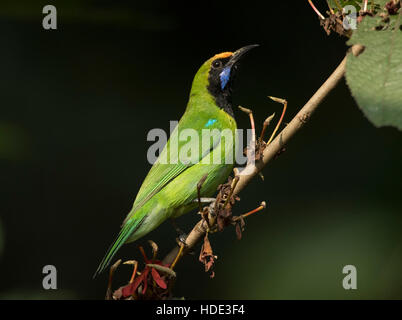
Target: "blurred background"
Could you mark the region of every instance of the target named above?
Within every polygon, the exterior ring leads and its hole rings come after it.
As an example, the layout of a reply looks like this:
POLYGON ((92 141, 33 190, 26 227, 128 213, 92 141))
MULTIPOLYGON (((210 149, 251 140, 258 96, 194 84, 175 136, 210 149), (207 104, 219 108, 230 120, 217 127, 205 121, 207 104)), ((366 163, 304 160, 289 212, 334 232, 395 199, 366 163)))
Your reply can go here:
MULTIPOLYGON (((185 108, 193 76, 203 62, 216 53, 235 50, 245 45, 257 43, 261 45, 244 59, 235 86, 234 103, 254 110, 258 132, 264 119, 273 112, 280 113, 282 106, 267 99, 267 95, 286 98, 289 103, 285 121, 289 121, 342 60, 347 49, 344 39, 336 35, 326 36, 307 1, 249 1, 240 3, 209 1, 181 3, 162 1, 78 1, 22 1, 2 0, 0 4, 0 36, 3 44, 0 53, 0 182, 0 299, 103 299, 106 288, 106 273, 92 281, 94 271, 119 229, 150 166, 145 155, 152 142, 146 142, 147 132, 153 128, 169 129, 169 121, 180 119, 185 108), (42 7, 48 4, 54 4, 58 11, 58 29, 47 31, 42 28, 42 7), (57 266, 58 290, 44 290, 42 268, 48 264, 57 266)), ((264 200, 269 204, 266 210, 247 219, 243 239, 238 241, 232 228, 210 237, 217 259, 214 279, 210 279, 198 259, 198 247, 194 256, 186 256, 178 266, 175 296, 191 299, 402 299, 402 221, 401 180, 402 134, 393 128, 376 128, 365 119, 343 81, 328 97, 305 128, 287 145, 287 151, 264 169, 265 183, 257 178, 243 192, 235 213, 240 214, 252 209, 264 200), (350 264, 357 267, 357 290, 344 290, 342 268, 350 264)), ((146 240, 151 239, 158 243, 162 256, 174 246, 176 233, 168 221, 137 243, 150 250, 146 240)), ((115 259, 141 259, 136 243, 122 247, 115 259)), ((115 288, 126 283, 132 270, 127 266, 121 266, 114 282, 115 288)), ((176 221, 183 230, 189 230, 199 218, 194 212, 176 221)), ((249 128, 248 117, 235 110, 239 128, 249 128)), ((316 5, 325 13, 325 1, 316 1, 316 5)))

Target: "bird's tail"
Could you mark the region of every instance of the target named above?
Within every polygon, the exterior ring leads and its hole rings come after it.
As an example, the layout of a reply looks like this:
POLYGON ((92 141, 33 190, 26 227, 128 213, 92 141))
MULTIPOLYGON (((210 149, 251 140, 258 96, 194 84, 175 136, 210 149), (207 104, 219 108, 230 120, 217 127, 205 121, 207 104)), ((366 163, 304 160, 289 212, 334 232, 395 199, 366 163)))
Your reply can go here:
POLYGON ((120 248, 132 234, 141 224, 142 220, 137 220, 133 219, 129 221, 123 226, 114 242, 109 248, 98 267, 93 277, 94 278, 106 269, 110 263, 114 256, 120 248))

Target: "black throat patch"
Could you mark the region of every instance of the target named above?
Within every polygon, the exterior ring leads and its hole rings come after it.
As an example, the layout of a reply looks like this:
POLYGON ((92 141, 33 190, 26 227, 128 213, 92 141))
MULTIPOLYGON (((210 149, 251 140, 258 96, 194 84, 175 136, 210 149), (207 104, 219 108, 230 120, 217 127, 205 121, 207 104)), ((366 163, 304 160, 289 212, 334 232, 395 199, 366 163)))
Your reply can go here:
MULTIPOLYGON (((220 74, 229 60, 231 58, 225 58, 221 59, 213 60, 211 68, 209 72, 209 76, 208 78, 209 84, 207 88, 209 92, 214 98, 218 107, 222 109, 231 116, 234 117, 234 114, 232 108, 232 74, 229 79, 229 80, 224 89, 221 88, 221 83, 220 74), (213 66, 215 61, 220 61, 220 66, 216 67, 213 66)), ((231 70, 232 73, 235 70, 231 70)))

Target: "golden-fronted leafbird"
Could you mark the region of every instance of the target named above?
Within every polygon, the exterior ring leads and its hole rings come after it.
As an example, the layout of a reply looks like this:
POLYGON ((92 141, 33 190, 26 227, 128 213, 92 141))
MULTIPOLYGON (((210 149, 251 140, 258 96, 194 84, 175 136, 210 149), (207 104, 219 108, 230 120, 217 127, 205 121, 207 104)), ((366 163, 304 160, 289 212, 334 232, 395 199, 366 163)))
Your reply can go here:
POLYGON ((118 235, 101 262, 95 274, 102 272, 109 264, 111 260, 122 245, 137 240, 156 228, 166 219, 175 218, 194 209, 197 205, 197 183, 206 176, 200 192, 202 197, 211 197, 216 191, 219 185, 226 181, 234 166, 235 156, 236 122, 233 114, 231 97, 233 77, 236 71, 240 58, 248 51, 258 45, 250 45, 233 52, 223 52, 212 57, 201 66, 194 78, 186 110, 161 153, 146 177, 135 199, 132 209, 125 219, 118 235), (189 136, 185 140, 182 136, 189 136))

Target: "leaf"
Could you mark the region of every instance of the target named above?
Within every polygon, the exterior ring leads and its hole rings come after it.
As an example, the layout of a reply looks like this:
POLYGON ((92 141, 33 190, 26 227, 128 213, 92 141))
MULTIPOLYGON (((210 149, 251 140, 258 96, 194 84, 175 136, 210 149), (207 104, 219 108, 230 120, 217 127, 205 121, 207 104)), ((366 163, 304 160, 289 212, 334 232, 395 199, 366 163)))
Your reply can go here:
POLYGON ((136 278, 133 282, 127 285, 116 290, 115 295, 116 296, 119 294, 118 291, 121 290, 121 294, 123 297, 127 297, 133 295, 133 294, 137 289, 140 285, 142 283, 144 283, 144 287, 143 294, 145 293, 147 285, 147 277, 149 270, 150 269, 146 268, 145 269, 141 275, 136 278))
POLYGON ((155 268, 152 268, 151 270, 152 276, 156 283, 160 288, 165 289, 167 288, 167 284, 166 283, 161 277, 155 268))
POLYGON ((204 264, 205 268, 205 272, 207 272, 211 271, 210 277, 213 278, 215 274, 213 270, 212 272, 211 270, 214 264, 214 260, 218 257, 213 254, 212 248, 210 242, 208 238, 208 233, 206 233, 204 238, 204 242, 201 248, 200 256, 199 257, 199 261, 204 264))
POLYGON ((346 70, 346 80, 351 92, 360 108, 370 121, 377 127, 384 126, 395 126, 402 131, 402 37, 401 22, 402 10, 399 10, 399 15, 385 23, 379 16, 372 17, 366 16, 353 33, 348 45, 360 44, 365 46, 365 50, 360 56, 356 57, 351 54, 348 54, 346 70))
POLYGON ((149 268, 146 268, 143 272, 143 280, 144 286, 142 292, 143 296, 145 294, 148 286, 148 280, 149 268))
POLYGON ((328 0, 328 4, 334 11, 335 12, 341 11, 339 7, 343 8, 346 6, 351 5, 355 7, 357 12, 361 9, 361 1, 356 1, 335 0, 328 0))

